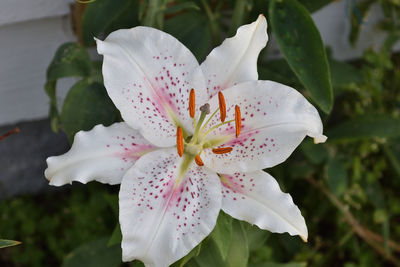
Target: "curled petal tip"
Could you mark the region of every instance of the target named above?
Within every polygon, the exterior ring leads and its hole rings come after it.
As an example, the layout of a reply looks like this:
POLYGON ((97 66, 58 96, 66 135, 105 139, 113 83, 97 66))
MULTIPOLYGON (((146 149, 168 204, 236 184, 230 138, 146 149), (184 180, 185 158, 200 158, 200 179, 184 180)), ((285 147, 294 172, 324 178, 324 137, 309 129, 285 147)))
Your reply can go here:
POLYGON ((316 136, 314 139, 314 144, 323 143, 327 140, 327 136, 323 135, 318 135, 320 136, 316 136))
POLYGON ((307 243, 308 241, 308 237, 306 236, 300 236, 300 237, 304 243, 307 243))

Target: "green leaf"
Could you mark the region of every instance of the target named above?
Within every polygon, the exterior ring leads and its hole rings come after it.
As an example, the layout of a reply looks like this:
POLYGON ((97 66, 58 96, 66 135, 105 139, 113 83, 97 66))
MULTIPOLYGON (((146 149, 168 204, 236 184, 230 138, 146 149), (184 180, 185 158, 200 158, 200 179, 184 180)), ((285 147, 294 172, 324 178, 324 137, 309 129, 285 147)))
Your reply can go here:
POLYGON ((233 234, 232 241, 230 246, 228 255, 226 259, 226 265, 230 267, 246 267, 248 262, 249 254, 248 240, 246 233, 241 225, 240 221, 234 220, 233 223, 233 234))
POLYGON ((245 230, 243 228, 240 222, 236 220, 233 220, 232 225, 233 234, 232 235, 232 241, 230 244, 227 256, 225 260, 222 257, 219 249, 214 239, 210 238, 206 239, 203 243, 201 251, 199 255, 193 259, 197 264, 198 266, 203 267, 215 266, 222 267, 246 267, 248 262, 249 252, 248 242, 245 230))
POLYGON ((138 19, 138 0, 97 0, 87 5, 82 21, 82 37, 83 43, 87 46, 94 44, 94 37, 99 37, 100 34, 107 34, 115 30, 123 28, 130 28, 139 24, 138 19))
POLYGON ((243 229, 246 234, 248 242, 249 250, 253 250, 257 249, 263 245, 270 235, 271 234, 269 231, 263 230, 256 226, 257 225, 252 225, 246 222, 242 221, 240 221, 241 224, 243 229))
POLYGON ((302 142, 301 147, 302 150, 305 155, 311 162, 315 164, 319 164, 325 161, 328 157, 328 152, 326 149, 323 144, 314 144, 312 140, 311 139, 307 139, 302 142))
POLYGON ((54 132, 58 132, 60 125, 60 117, 57 105, 56 90, 56 82, 55 80, 51 80, 46 82, 45 86, 45 90, 50 100, 50 108, 49 113, 50 123, 51 127, 54 132))
POLYGON ((4 248, 14 246, 21 244, 22 243, 18 241, 10 240, 0 239, 0 248, 4 248))
POLYGON ((202 243, 201 243, 193 249, 184 257, 178 261, 171 265, 171 267, 177 267, 190 266, 194 264, 188 264, 189 262, 194 263, 196 262, 192 261, 191 260, 191 259, 199 255, 200 251, 201 251, 202 243))
POLYGON ((211 36, 208 24, 209 23, 207 17, 203 13, 199 12, 191 11, 171 18, 165 21, 164 30, 175 37, 191 50, 196 57, 201 62, 206 55, 209 51, 209 46, 211 42, 211 36))
POLYGON ((377 137, 384 138, 390 138, 400 136, 400 119, 394 117, 390 115, 380 114, 368 114, 366 115, 358 116, 342 123, 327 131, 327 135, 330 140, 347 140, 364 139, 377 137))
POLYGON ((364 77, 359 69, 347 63, 338 61, 331 59, 330 58, 329 63, 331 73, 332 85, 334 88, 337 87, 347 86, 351 84, 356 84, 364 82, 364 77))
POLYGON ((120 244, 122 241, 122 235, 119 223, 118 223, 114 229, 112 234, 109 240, 108 239, 107 247, 114 246, 112 245, 120 244))
POLYGON ((339 197, 343 195, 346 191, 348 187, 348 177, 346 169, 341 162, 337 158, 333 158, 328 162, 327 167, 327 182, 329 187, 334 194, 339 197))
POLYGON ((320 9, 326 5, 332 2, 334 0, 299 0, 299 2, 305 6, 308 10, 311 14, 312 13, 320 9))
POLYGON ((103 124, 107 126, 113 123, 116 119, 117 115, 117 111, 111 100, 109 98, 103 85, 98 83, 91 83, 86 79, 78 82, 70 89, 64 102, 61 114, 61 118, 62 126, 68 137, 71 142, 75 133, 81 130, 85 130, 86 131, 91 129, 98 124, 103 124))
POLYGON ((230 246, 232 238, 232 219, 233 218, 221 211, 220 213, 215 227, 211 234, 211 238, 214 240, 221 254, 222 259, 225 260, 227 256, 230 246))
POLYGON ((121 266, 121 259, 122 255, 120 246, 107 247, 108 237, 104 237, 93 241, 83 245, 79 247, 67 255, 64 260, 62 267, 106 267, 121 266))
POLYGON ((269 15, 272 29, 283 53, 290 66, 299 79, 310 93, 312 98, 319 107, 327 114, 331 111, 333 104, 333 95, 331 83, 329 67, 326 54, 321 37, 307 9, 296 0, 271 0, 269 8, 269 15))
POLYGON ((305 263, 282 263, 267 262, 263 263, 253 264, 249 265, 249 267, 305 267, 308 265, 305 263))
POLYGON ((65 43, 59 47, 47 70, 47 81, 54 80, 66 77, 86 77, 90 75, 91 71, 91 64, 90 57, 86 49, 76 43, 65 43))

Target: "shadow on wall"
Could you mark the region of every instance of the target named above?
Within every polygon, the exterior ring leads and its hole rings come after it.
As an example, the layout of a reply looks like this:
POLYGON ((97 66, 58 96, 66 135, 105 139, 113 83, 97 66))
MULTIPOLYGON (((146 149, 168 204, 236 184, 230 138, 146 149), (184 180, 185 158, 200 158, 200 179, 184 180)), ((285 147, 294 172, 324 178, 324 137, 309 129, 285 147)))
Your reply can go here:
POLYGON ((31 122, 24 122, 13 125, 0 127, 0 134, 8 131, 16 127, 20 127, 20 133, 12 135, 3 140, 0 144, 0 199, 7 198, 17 194, 30 193, 35 193, 46 190, 54 190, 54 188, 49 186, 43 174, 46 167, 46 157, 61 154, 67 151, 69 147, 67 139, 64 133, 55 134, 50 128, 50 123, 48 119, 31 122))

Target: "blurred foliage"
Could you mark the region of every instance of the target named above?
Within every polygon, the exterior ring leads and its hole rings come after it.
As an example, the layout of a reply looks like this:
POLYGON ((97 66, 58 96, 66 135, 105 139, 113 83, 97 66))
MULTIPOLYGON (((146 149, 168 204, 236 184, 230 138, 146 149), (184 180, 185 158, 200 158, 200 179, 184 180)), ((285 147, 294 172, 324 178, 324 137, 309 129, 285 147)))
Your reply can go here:
MULTIPOLYGON (((226 0, 222 1, 212 0, 96 0, 86 6, 82 19, 81 42, 61 45, 47 71, 47 82, 45 88, 50 100, 50 114, 53 130, 61 129, 71 138, 79 129, 89 129, 97 123, 109 124, 121 118, 104 92, 99 62, 91 59, 88 51, 94 43, 92 37, 103 38, 113 30, 143 25, 156 27, 172 34, 187 46, 201 62, 210 51, 226 37, 233 35, 238 26, 254 21, 260 13, 269 14, 271 34, 276 36, 286 59, 269 60, 262 52, 258 65, 260 79, 269 79, 289 85, 299 90, 326 113, 321 112, 328 137, 328 143, 316 145, 307 139, 285 163, 268 170, 278 181, 283 191, 290 193, 306 219, 309 233, 308 244, 286 234, 272 234, 236 220, 221 212, 216 228, 200 245, 173 266, 286 267, 315 266, 400 266, 400 160, 400 55, 392 53, 393 44, 400 38, 399 27, 400 2, 396 0, 362 1, 347 1, 347 15, 352 27, 348 39, 355 45, 362 26, 368 22, 368 14, 374 5, 383 11, 384 17, 376 25, 387 34, 383 46, 372 47, 357 61, 343 62, 333 59, 329 50, 325 50, 309 14, 332 1, 297 0, 226 0), (58 106, 57 81, 65 77, 76 77, 77 82, 70 90, 62 106, 58 106), (295 35, 300 31, 310 37, 306 40, 295 35), (293 38, 285 38, 285 31, 294 32, 293 38), (290 21, 283 22, 279 17, 289 15, 290 21), (297 60, 306 57, 310 60, 306 64, 297 60), (107 112, 99 113, 99 106, 106 107, 107 112), (278 13, 277 6, 289 13, 278 13)), ((63 189, 48 195, 19 197, 1 202, 0 238, 22 240, 22 245, 1 250, 0 266, 48 266, 59 265, 63 262, 65 266, 120 266, 120 252, 117 248, 121 238, 117 217, 117 188, 92 183, 87 186, 74 186, 73 190, 63 189), (101 255, 107 255, 107 260, 98 260, 101 255)), ((141 262, 132 262, 129 266, 142 266, 141 262)))

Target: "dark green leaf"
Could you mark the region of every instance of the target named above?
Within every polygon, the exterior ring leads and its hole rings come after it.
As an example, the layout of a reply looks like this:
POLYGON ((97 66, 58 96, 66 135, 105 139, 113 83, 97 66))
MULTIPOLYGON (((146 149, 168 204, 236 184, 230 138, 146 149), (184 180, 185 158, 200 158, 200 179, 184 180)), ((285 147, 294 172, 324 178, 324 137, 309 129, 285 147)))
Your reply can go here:
POLYGON ((171 267, 178 267, 189 266, 187 265, 192 266, 195 261, 191 261, 192 258, 198 256, 201 250, 202 244, 201 242, 200 244, 193 249, 184 257, 178 261, 171 265, 171 267), (193 264, 188 264, 190 262, 193 264))
POLYGON ((87 46, 94 44, 94 37, 99 37, 100 34, 107 34, 115 30, 123 28, 129 28, 138 25, 138 13, 137 15, 138 4, 138 0, 97 0, 87 5, 87 7, 83 16, 82 25, 82 35, 83 43, 87 46))
POLYGON ((225 260, 229 250, 232 238, 232 219, 233 218, 221 211, 218 218, 216 225, 212 233, 211 232, 211 237, 215 242, 221 254, 222 259, 225 260))
POLYGON ((296 0, 274 0, 270 1, 269 14, 272 29, 283 53, 290 66, 299 79, 310 93, 312 98, 319 107, 327 114, 331 111, 333 104, 333 97, 329 67, 325 51, 320 34, 307 10, 296 0))
POLYGON ((4 248, 14 246, 21 244, 22 243, 18 241, 10 240, 0 239, 0 248, 4 248))
POLYGON ((307 139, 302 142, 301 147, 302 150, 305 155, 311 162, 315 164, 319 164, 325 161, 328 157, 328 152, 326 149, 323 144, 314 144, 312 140, 311 139, 307 139))
POLYGON ((45 90, 50 100, 50 109, 49 113, 50 123, 51 127, 54 132, 58 132, 60 125, 60 117, 57 105, 56 90, 56 82, 55 80, 51 80, 46 82, 45 86, 45 90))
POLYGON ((121 266, 121 259, 122 255, 120 246, 107 247, 108 237, 104 237, 93 241, 83 245, 79 247, 66 256, 62 265, 62 267, 106 267, 121 266))
POLYGON ((290 86, 295 87, 299 84, 301 84, 297 77, 288 64, 286 60, 282 59, 276 60, 271 60, 267 62, 262 66, 258 67, 259 79, 262 80, 270 80, 282 83, 290 86))
POLYGON ((299 2, 300 2, 307 8, 310 13, 312 13, 318 10, 328 4, 334 1, 332 0, 299 0, 299 2))
POLYGON ((362 139, 378 137, 383 138, 390 138, 400 136, 400 119, 389 115, 379 114, 373 115, 369 114, 356 117, 352 119, 342 123, 333 128, 328 130, 327 135, 330 140, 347 140, 362 139))
POLYGON ((120 244, 122 240, 122 235, 119 223, 118 223, 114 229, 113 233, 112 234, 108 241, 107 246, 108 247, 115 245, 120 244))
POLYGON ((348 186, 348 179, 347 172, 345 168, 341 162, 336 158, 332 158, 328 163, 327 168, 327 182, 329 187, 333 193, 339 197, 343 195, 346 191, 348 186))
POLYGON ((334 89, 341 87, 343 87, 364 82, 364 78, 360 70, 356 68, 349 64, 331 59, 330 58, 329 63, 331 73, 332 85, 334 89))
POLYGON ((192 11, 171 18, 165 21, 164 30, 169 33, 175 37, 191 50, 192 52, 197 58, 200 61, 205 57, 211 42, 211 36, 208 25, 208 19, 204 14, 200 12, 196 12, 192 11), (186 22, 190 21, 190 23, 186 22))
POLYGON ((59 47, 47 70, 47 81, 55 80, 66 77, 86 77, 90 75, 91 71, 91 64, 90 57, 86 49, 76 43, 65 43, 59 47))
POLYGON ((305 267, 308 265, 305 263, 283 263, 265 262, 266 263, 262 263, 249 265, 249 267, 305 267))
POLYGON ((109 98, 103 85, 98 83, 90 83, 86 80, 81 80, 72 87, 68 93, 63 106, 61 114, 61 118, 62 126, 71 142, 75 133, 81 130, 89 130, 98 124, 103 124, 107 126, 114 122, 117 116, 117 111, 111 100, 109 98))

